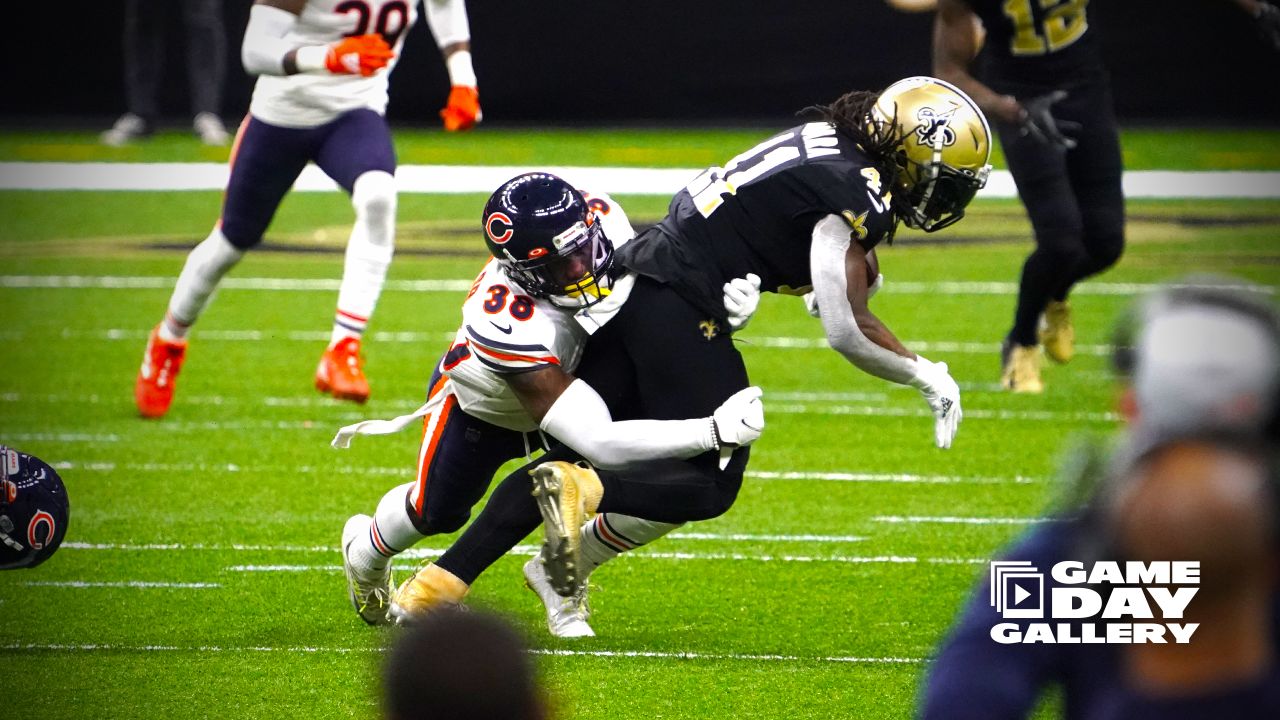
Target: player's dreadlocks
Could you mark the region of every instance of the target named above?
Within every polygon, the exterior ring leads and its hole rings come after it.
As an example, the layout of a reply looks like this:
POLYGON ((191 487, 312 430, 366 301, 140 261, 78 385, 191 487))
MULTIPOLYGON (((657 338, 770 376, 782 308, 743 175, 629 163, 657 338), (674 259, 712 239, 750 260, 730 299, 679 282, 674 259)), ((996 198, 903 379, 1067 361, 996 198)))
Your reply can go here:
MULTIPOLYGON (((827 105, 814 105, 803 109, 798 114, 804 116, 817 116, 834 126, 838 132, 853 140, 880 173, 882 182, 887 187, 894 188, 901 168, 898 160, 903 136, 898 130, 897 115, 886 120, 872 120, 872 110, 880 94, 868 91, 852 91, 843 95, 827 105)), ((891 243, 896 230, 896 225, 885 240, 891 243)))

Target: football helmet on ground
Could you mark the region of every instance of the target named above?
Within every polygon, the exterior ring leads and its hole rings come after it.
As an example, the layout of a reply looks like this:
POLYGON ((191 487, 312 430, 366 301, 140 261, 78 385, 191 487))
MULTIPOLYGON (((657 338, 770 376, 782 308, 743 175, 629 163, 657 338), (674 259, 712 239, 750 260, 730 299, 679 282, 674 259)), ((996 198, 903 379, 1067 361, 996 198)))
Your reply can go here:
POLYGON ((65 487, 56 471, 38 458, 0 445, 0 570, 35 567, 49 558, 58 548, 66 534, 69 515, 69 504, 65 487))
POLYGON ((869 117, 872 136, 897 138, 898 148, 895 157, 899 169, 892 202, 896 212, 908 226, 931 232, 949 226, 962 218, 967 205, 986 183, 990 170, 991 133, 986 118, 976 104, 964 93, 953 85, 931 77, 917 76, 895 82, 878 95, 869 117))
POLYGON ((485 206, 482 219, 486 244, 493 256, 501 262, 509 275, 534 296, 566 307, 586 307, 608 296, 612 282, 613 246, 581 192, 559 177, 546 173, 527 173, 507 181, 492 194, 485 206))

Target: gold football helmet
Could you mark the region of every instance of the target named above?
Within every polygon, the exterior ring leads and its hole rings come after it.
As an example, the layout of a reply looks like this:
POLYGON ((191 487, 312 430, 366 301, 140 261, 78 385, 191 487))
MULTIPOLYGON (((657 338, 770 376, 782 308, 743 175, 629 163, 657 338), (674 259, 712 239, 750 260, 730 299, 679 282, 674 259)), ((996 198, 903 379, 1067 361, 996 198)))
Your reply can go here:
POLYGON ((984 115, 966 94, 951 84, 931 77, 919 76, 899 80, 879 94, 870 114, 873 135, 898 137, 897 162, 899 169, 893 200, 895 209, 908 226, 931 232, 949 226, 963 217, 966 206, 986 183, 990 168, 991 133, 984 115))

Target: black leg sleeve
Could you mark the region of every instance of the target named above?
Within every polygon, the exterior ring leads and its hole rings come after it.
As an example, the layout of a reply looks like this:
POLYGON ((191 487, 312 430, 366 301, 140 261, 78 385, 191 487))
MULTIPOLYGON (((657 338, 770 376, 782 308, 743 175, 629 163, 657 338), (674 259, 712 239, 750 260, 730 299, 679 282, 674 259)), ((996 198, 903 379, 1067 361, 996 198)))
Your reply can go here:
POLYGON ((445 553, 435 563, 470 585, 490 566, 536 529, 541 522, 541 516, 531 492, 532 486, 529 471, 544 461, 559 459, 576 459, 568 449, 562 449, 563 457, 553 451, 510 473, 494 490, 481 512, 445 553))

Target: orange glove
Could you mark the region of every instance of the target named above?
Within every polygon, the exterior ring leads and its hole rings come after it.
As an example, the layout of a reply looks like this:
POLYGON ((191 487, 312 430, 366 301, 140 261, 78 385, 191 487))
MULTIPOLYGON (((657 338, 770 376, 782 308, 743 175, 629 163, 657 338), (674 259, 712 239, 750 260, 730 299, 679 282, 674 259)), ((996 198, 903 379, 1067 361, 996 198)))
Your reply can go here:
POLYGON ((367 77, 385 67, 394 54, 384 38, 378 34, 367 34, 358 36, 347 37, 329 46, 325 59, 326 69, 335 74, 357 74, 367 77))
POLYGON ((482 118, 482 114, 478 99, 478 91, 476 87, 460 86, 453 86, 446 105, 440 112, 444 125, 444 129, 449 132, 465 131, 474 127, 482 118))

